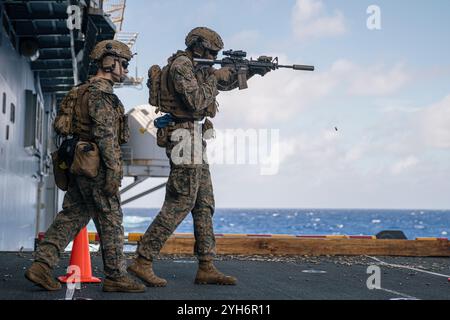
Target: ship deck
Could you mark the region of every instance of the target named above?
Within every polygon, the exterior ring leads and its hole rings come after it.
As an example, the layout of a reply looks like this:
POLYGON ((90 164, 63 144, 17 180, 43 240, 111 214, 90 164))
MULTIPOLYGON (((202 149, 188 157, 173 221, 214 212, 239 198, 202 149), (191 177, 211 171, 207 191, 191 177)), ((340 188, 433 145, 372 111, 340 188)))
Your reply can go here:
MULTIPOLYGON (((216 263, 220 270, 238 277, 239 281, 238 286, 200 286, 193 284, 196 268, 196 260, 191 256, 160 256, 155 263, 155 272, 169 281, 166 288, 148 288, 145 293, 136 294, 102 293, 101 284, 83 284, 81 289, 74 294, 74 299, 113 300, 287 300, 385 300, 397 299, 444 300, 450 299, 450 283, 448 279, 450 272, 450 258, 372 257, 366 256, 344 257, 324 257, 228 256, 219 256, 216 263), (372 265, 379 265, 381 270, 381 289, 368 290, 366 283, 369 276, 367 269, 372 265)), ((27 281, 22 274, 31 263, 33 258, 32 253, 0 253, 0 300, 60 300, 65 298, 66 290, 55 292, 47 292, 27 281)), ((102 263, 99 253, 92 253, 93 274, 102 277, 102 263)), ((59 265, 55 270, 55 275, 63 275, 70 256, 64 253, 59 265)))

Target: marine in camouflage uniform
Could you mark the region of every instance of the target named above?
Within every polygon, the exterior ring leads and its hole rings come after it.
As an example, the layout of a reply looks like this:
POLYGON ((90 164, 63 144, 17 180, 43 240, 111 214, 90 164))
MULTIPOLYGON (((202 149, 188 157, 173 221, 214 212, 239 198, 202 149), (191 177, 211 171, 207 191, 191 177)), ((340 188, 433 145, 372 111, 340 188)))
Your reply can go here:
MULTIPOLYGON (((151 260, 157 255, 168 238, 191 211, 194 223, 195 245, 194 251, 200 261, 211 258, 215 252, 215 242, 212 223, 212 218, 215 207, 213 188, 208 164, 204 158, 200 159, 201 163, 195 163, 195 142, 194 133, 194 124, 199 128, 200 124, 188 121, 173 125, 168 128, 168 136, 178 129, 188 130, 191 135, 191 145, 192 157, 188 160, 192 163, 182 164, 175 164, 172 160, 172 152, 178 142, 169 140, 166 149, 166 153, 170 160, 171 169, 166 189, 165 201, 161 210, 143 237, 138 248, 139 255, 151 260)), ((216 103, 216 98, 218 94, 216 77, 212 74, 201 72, 194 73, 194 68, 191 54, 184 52, 179 52, 170 60, 173 60, 169 74, 173 82, 176 92, 181 95, 184 103, 194 113, 203 113, 204 109, 216 103)), ((206 147, 206 142, 202 140, 201 157, 205 152, 202 147, 206 147)), ((199 120, 198 116, 192 118, 199 120)))
MULTIPOLYGON (((36 252, 35 263, 26 271, 26 278, 49 290, 55 290, 61 287, 51 276, 51 269, 57 264, 60 254, 74 237, 93 219, 100 238, 100 245, 106 278, 103 287, 104 291, 143 292, 146 287, 127 276, 124 254, 123 255, 124 233, 122 224, 123 216, 121 208, 118 188, 123 177, 120 145, 128 141, 129 131, 123 105, 113 91, 114 82, 121 81, 126 73, 128 62, 132 56, 128 46, 117 41, 106 40, 97 44, 90 57, 101 64, 99 74, 71 90, 62 104, 73 104, 68 110, 74 109, 72 121, 73 135, 84 141, 94 142, 98 147, 101 159, 98 175, 94 178, 77 175, 71 175, 67 191, 64 198, 63 209, 57 216, 45 235, 36 252), (107 72, 112 75, 107 78, 107 72)), ((58 131, 58 116, 54 127, 58 131)), ((60 113, 66 109, 61 108, 60 113)))
MULTIPOLYGON (((192 152, 191 163, 176 164, 173 160, 175 149, 178 143, 169 139, 166 145, 166 153, 170 160, 171 169, 166 188, 165 200, 160 212, 149 227, 141 240, 137 250, 138 256, 128 270, 150 286, 165 286, 167 281, 156 276, 152 270, 152 261, 160 251, 166 241, 184 219, 191 212, 193 217, 195 242, 194 252, 199 261, 199 267, 195 281, 198 284, 225 284, 232 285, 236 284, 237 279, 220 273, 214 266, 212 261, 216 251, 216 246, 212 219, 215 207, 213 189, 209 167, 207 160, 203 157, 200 162, 193 162, 196 152, 192 152)), ((192 30, 186 38, 187 51, 179 51, 168 60, 168 86, 167 91, 174 91, 173 95, 165 99, 163 94, 161 104, 165 103, 171 107, 161 111, 170 113, 176 119, 176 123, 168 126, 166 135, 170 137, 172 133, 178 129, 189 130, 192 141, 191 150, 195 148, 194 132, 202 131, 202 126, 198 122, 207 117, 214 117, 217 111, 217 105, 216 98, 220 90, 231 90, 238 87, 237 75, 233 74, 230 69, 224 68, 217 70, 210 67, 201 67, 192 60, 196 58, 215 59, 219 51, 223 49, 223 42, 219 35, 211 29, 200 27, 192 30)), ((202 154, 206 154, 206 142, 202 138, 200 150, 202 154)))

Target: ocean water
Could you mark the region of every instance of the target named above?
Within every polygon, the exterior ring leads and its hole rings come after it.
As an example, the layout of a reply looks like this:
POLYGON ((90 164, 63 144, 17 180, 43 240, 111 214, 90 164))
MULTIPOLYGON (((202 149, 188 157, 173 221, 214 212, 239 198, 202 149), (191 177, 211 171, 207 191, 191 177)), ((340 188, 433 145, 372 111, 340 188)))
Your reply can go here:
MULTIPOLYGON (((330 209, 216 209, 213 219, 215 233, 271 234, 310 235, 324 234, 329 235, 375 235, 382 230, 402 230, 409 239, 413 239, 417 237, 448 237, 450 232, 450 210, 390 210, 330 209)), ((124 224, 125 232, 144 233, 160 209, 146 209, 124 208, 124 224)), ((186 232, 193 233, 193 220, 189 214, 175 231, 182 233, 186 232)))

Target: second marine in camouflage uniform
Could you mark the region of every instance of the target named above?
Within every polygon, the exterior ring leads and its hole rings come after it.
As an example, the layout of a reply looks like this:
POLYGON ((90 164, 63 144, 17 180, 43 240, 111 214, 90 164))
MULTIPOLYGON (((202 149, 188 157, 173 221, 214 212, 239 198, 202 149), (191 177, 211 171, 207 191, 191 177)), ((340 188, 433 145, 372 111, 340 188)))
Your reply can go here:
MULTIPOLYGON (((184 129, 189 131, 192 139, 196 130, 202 126, 197 123, 207 117, 214 117, 217 111, 216 98, 220 90, 231 90, 238 86, 237 76, 234 76, 228 68, 216 70, 210 67, 202 68, 194 62, 193 58, 215 59, 219 51, 223 49, 223 42, 219 35, 212 30, 204 27, 200 27, 192 30, 186 38, 187 51, 179 51, 168 60, 168 66, 162 70, 161 93, 160 102, 162 106, 161 111, 171 114, 176 122, 168 126, 164 135, 168 140, 165 145, 167 155, 170 160, 171 169, 166 188, 165 200, 160 212, 149 227, 142 239, 137 250, 138 256, 128 270, 140 278, 150 286, 165 286, 167 282, 153 273, 152 266, 152 261, 160 251, 166 241, 188 214, 192 212, 194 227, 195 244, 194 251, 199 261, 199 267, 195 281, 198 284, 236 284, 237 279, 233 277, 224 275, 215 268, 212 262, 216 249, 212 218, 215 208, 213 189, 209 167, 206 161, 194 162, 195 151, 189 163, 175 164, 174 153, 178 142, 170 141, 171 134, 178 129, 184 129), (167 77, 167 83, 163 82, 167 77)), ((200 147, 201 153, 205 153, 206 144, 205 140, 199 140, 203 147, 200 147)), ((195 138, 191 147, 194 149, 195 138)))
POLYGON ((124 234, 122 223, 123 217, 118 190, 122 177, 122 163, 120 145, 127 142, 129 133, 123 105, 113 91, 114 82, 119 82, 126 73, 126 67, 132 56, 128 46, 117 41, 108 40, 98 43, 90 57, 99 63, 99 73, 85 83, 71 90, 63 102, 55 122, 55 130, 61 131, 61 127, 70 122, 71 132, 81 141, 87 141, 97 144, 101 159, 98 175, 94 178, 78 175, 71 175, 64 199, 63 209, 56 217, 37 249, 35 261, 26 273, 26 277, 33 282, 49 290, 59 289, 60 285, 51 277, 51 270, 57 264, 60 254, 74 237, 93 219, 100 238, 100 245, 106 278, 103 287, 104 291, 143 292, 146 288, 126 275, 125 259, 123 254, 124 234))

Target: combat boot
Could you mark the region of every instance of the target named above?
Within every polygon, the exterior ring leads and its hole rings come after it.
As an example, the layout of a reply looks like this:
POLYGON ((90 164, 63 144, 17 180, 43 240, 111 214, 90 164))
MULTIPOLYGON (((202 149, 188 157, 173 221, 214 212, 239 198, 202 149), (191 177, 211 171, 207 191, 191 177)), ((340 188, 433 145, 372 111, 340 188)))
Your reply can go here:
POLYGON ((200 261, 199 266, 195 280, 195 284, 207 284, 230 285, 236 285, 237 281, 235 277, 225 275, 216 269, 212 262, 213 261, 200 261))
POLYGON ((133 262, 127 269, 127 271, 142 280, 147 286, 156 287, 164 287, 168 284, 166 280, 155 275, 152 265, 152 261, 151 261, 139 256, 133 262))
POLYGON ((27 269, 25 273, 25 277, 30 281, 40 286, 49 291, 53 291, 60 290, 62 286, 61 286, 60 282, 55 279, 52 274, 52 270, 47 264, 40 262, 33 262, 31 266, 27 269))
POLYGON ((104 279, 103 286, 103 292, 117 292, 134 293, 138 293, 145 292, 145 287, 143 284, 139 283, 128 276, 124 276, 117 278, 110 278, 108 277, 104 279))

